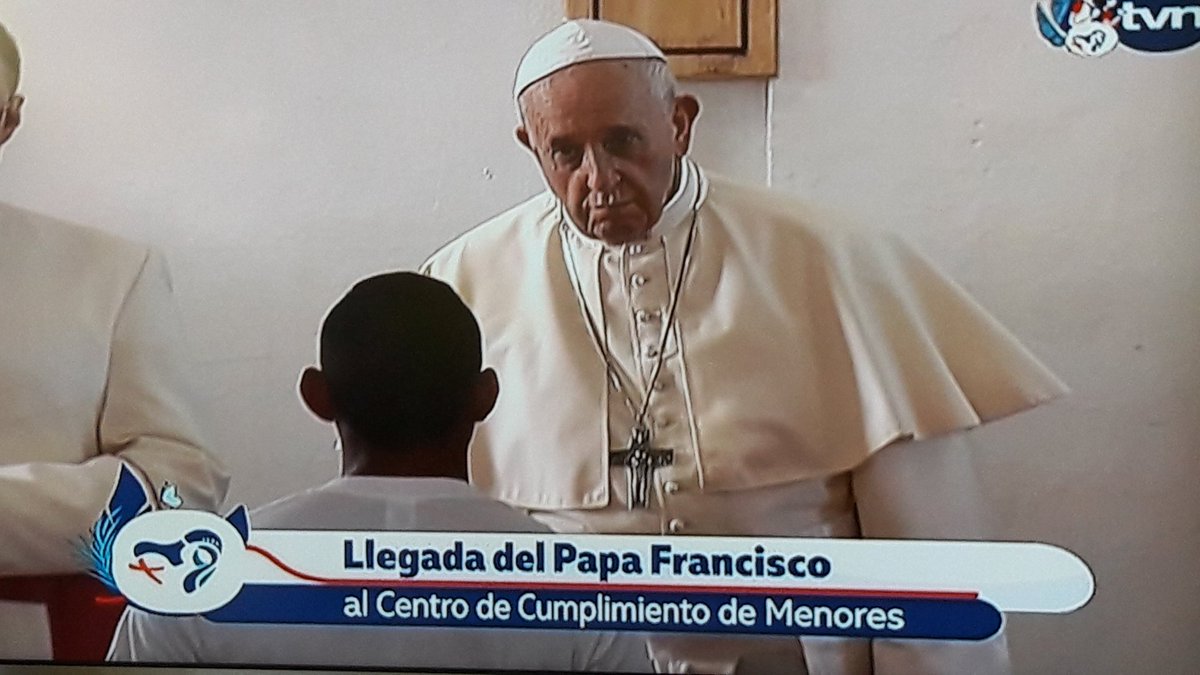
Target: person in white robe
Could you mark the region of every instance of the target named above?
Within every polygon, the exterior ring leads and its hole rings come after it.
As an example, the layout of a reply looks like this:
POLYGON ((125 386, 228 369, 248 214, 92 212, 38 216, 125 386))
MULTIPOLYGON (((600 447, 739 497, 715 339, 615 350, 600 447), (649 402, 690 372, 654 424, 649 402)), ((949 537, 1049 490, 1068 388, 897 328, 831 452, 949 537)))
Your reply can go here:
MULTIPOLYGON (((494 415, 480 427, 470 451, 473 484, 564 532, 972 539, 987 531, 965 430, 1045 402, 1067 391, 1060 381, 956 285, 893 235, 860 228, 809 202, 710 174, 687 155, 700 102, 678 92, 662 51, 641 33, 612 23, 582 20, 565 23, 536 41, 518 65, 514 89, 520 120, 516 135, 536 161, 548 189, 458 237, 428 258, 421 271, 449 282, 475 311, 483 327, 487 359, 506 385, 494 415)), ((996 673, 1010 669, 1004 635, 982 643, 793 638, 650 637, 657 667, 667 672, 996 673)))
MULTIPOLYGON (((195 427, 184 366, 185 360, 169 277, 163 259, 150 249, 101 232, 0 203, 0 379, 0 658, 48 659, 52 657, 47 611, 43 602, 5 601, 7 585, 17 584, 18 596, 27 594, 30 576, 81 574, 86 567, 76 548, 104 508, 123 463, 135 471, 156 496, 168 483, 188 508, 216 509, 225 496, 229 477, 220 463, 205 450, 195 427)), ((21 122, 24 97, 17 94, 21 60, 12 36, 0 25, 0 146, 9 141, 21 122)))
MULTIPOLYGON (((483 532, 549 532, 548 528, 515 509, 482 494, 467 484, 467 451, 474 425, 489 414, 500 388, 493 370, 483 369, 480 329, 470 311, 447 285, 413 272, 396 272, 360 281, 327 315, 320 336, 320 368, 306 368, 299 383, 302 400, 317 417, 336 425, 342 448, 343 476, 324 485, 280 500, 251 512, 250 525, 259 529, 483 532)), ((123 617, 108 657, 114 661, 299 666, 503 669, 567 671, 652 672, 644 637, 610 632, 442 627, 221 624, 198 617, 166 617, 130 608, 123 617)))

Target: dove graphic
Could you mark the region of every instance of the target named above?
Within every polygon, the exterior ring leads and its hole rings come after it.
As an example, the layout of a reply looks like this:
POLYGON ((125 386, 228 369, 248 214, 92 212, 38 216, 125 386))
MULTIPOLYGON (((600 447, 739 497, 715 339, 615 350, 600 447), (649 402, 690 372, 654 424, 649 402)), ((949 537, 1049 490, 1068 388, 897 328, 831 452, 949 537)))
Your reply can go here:
POLYGON ((168 482, 164 484, 160 494, 160 500, 163 505, 171 509, 177 509, 181 507, 183 502, 177 493, 177 487, 173 484, 168 482))

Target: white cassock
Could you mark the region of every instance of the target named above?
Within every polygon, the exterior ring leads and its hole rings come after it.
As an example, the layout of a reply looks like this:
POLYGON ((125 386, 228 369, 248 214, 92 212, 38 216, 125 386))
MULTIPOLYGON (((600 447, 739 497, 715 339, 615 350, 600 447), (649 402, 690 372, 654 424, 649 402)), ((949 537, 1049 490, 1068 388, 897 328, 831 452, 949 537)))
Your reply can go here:
MULTIPOLYGON (((162 259, 146 247, 0 203, 0 451, 0 577, 81 572, 84 568, 75 546, 87 534, 109 498, 122 462, 129 466, 156 492, 166 483, 175 484, 186 508, 215 509, 224 498, 229 480, 222 466, 201 448, 185 393, 189 387, 183 373, 184 353, 169 281, 162 259)), ((45 609, 38 604, 0 602, 0 658, 49 658, 45 609)))
MULTIPOLYGON (((108 656, 109 661, 348 667, 378 667, 584 671, 652 672, 644 637, 595 631, 552 631, 509 629, 460 629, 435 627, 220 624, 196 617, 163 617, 130 608, 122 618, 108 656)), ((254 510, 250 518, 251 528, 272 529, 484 532, 547 532, 547 528, 524 514, 475 490, 463 481, 436 478, 345 477, 254 510)))
MULTIPOLYGON (((980 518, 962 430, 1029 408, 1064 393, 1064 386, 960 289, 892 235, 863 232, 800 201, 712 176, 684 160, 681 183, 647 241, 614 247, 584 237, 568 224, 555 197, 547 191, 477 227, 434 254, 422 270, 453 285, 479 317, 486 343, 486 362, 500 373, 501 393, 497 408, 474 436, 471 466, 472 483, 562 531, 667 534, 969 538, 980 518), (641 404, 659 358, 663 360, 648 409, 654 447, 673 449, 673 463, 654 471, 650 508, 628 511, 625 468, 609 466, 609 449, 627 447, 635 418, 626 397, 641 404), (660 343, 695 210, 695 236, 673 326, 663 351, 660 343), (612 354, 620 385, 606 371, 601 346, 612 354)), ((763 672, 768 663, 782 671, 811 673, 1004 672, 1008 666, 1004 640, 965 645, 827 639, 731 639, 651 638, 660 668, 682 672, 763 672)))

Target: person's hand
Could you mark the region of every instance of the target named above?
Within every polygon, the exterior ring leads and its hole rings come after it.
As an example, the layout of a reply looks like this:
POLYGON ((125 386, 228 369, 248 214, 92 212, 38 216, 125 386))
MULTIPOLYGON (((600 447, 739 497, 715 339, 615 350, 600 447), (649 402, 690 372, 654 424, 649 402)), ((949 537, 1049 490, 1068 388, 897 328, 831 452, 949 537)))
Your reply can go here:
POLYGON ((2 124, 0 124, 0 145, 6 142, 15 132, 21 121, 21 111, 26 99, 23 95, 14 95, 0 111, 0 120, 2 120, 2 124))

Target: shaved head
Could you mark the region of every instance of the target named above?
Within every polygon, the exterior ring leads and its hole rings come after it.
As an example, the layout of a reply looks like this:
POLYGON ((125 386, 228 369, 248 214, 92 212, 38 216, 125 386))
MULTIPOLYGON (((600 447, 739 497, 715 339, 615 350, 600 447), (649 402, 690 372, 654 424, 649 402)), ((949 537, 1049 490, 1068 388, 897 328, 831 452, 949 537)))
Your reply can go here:
POLYGON ((432 278, 407 271, 378 275, 357 283, 330 311, 322 326, 320 340, 320 357, 330 396, 341 420, 358 435, 379 448, 426 442, 444 437, 462 418, 481 370, 482 348, 480 329, 474 315, 450 286, 432 278))

